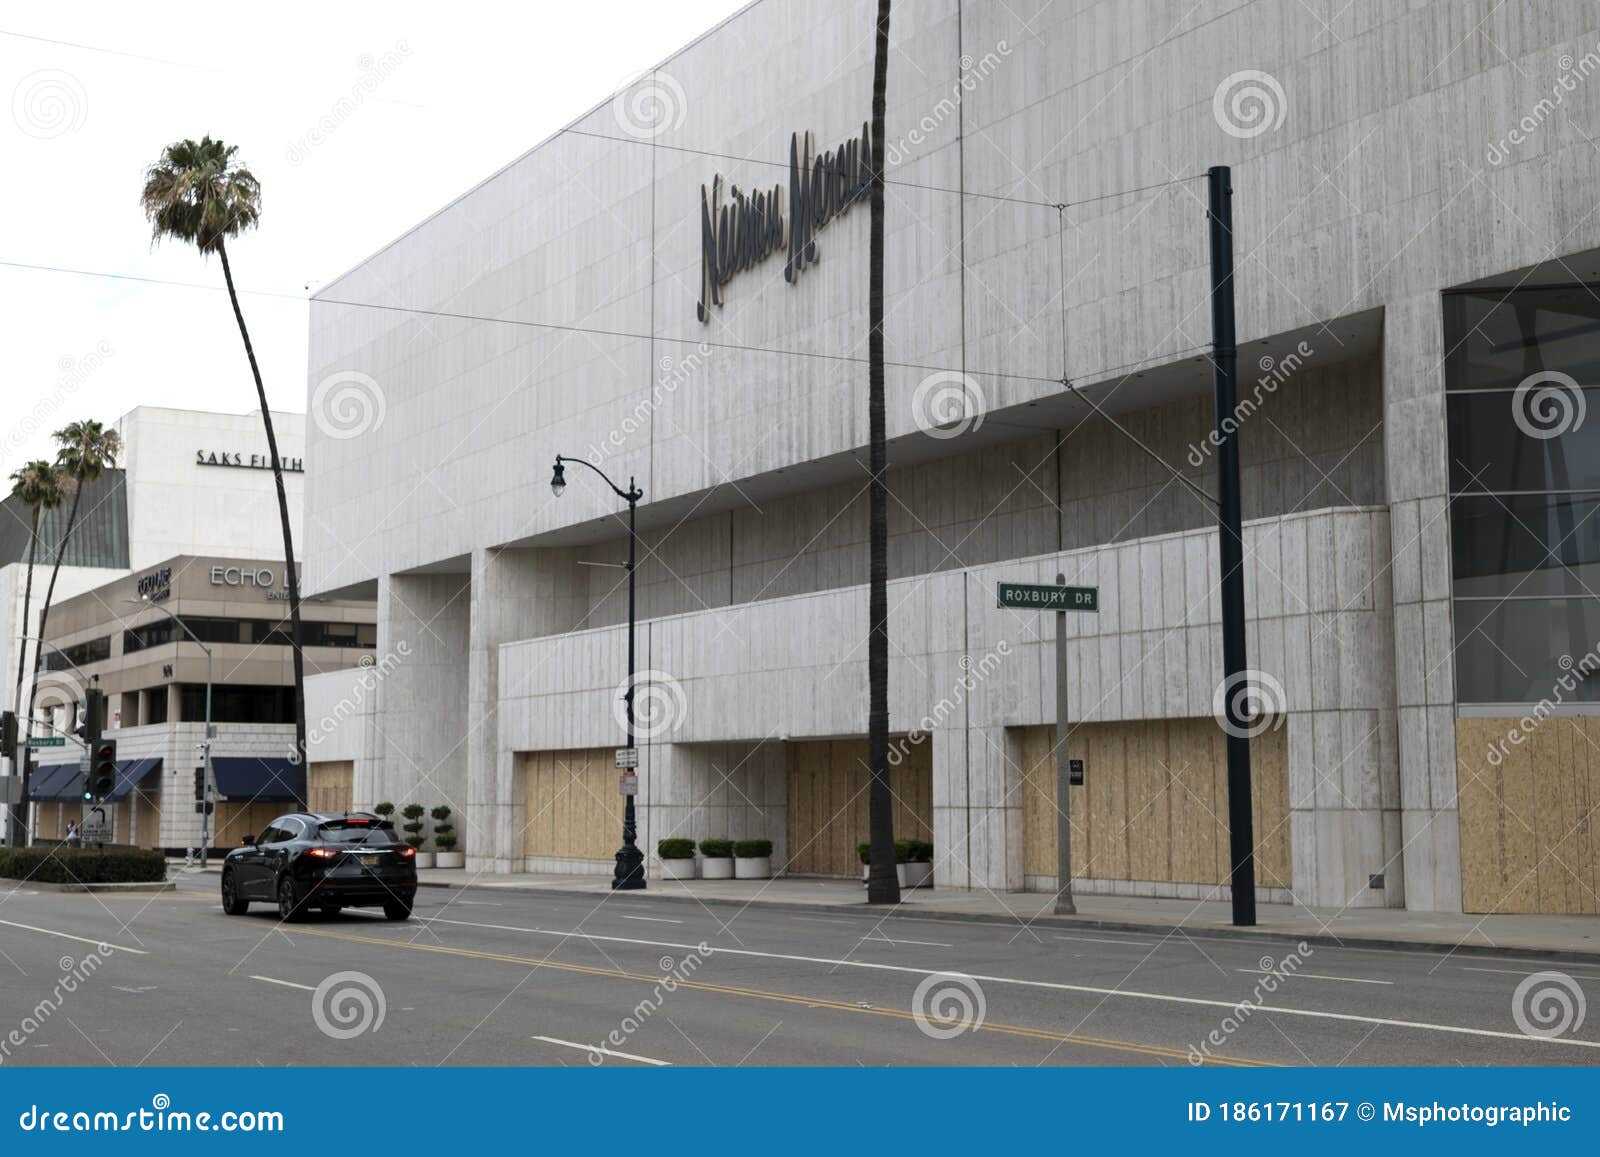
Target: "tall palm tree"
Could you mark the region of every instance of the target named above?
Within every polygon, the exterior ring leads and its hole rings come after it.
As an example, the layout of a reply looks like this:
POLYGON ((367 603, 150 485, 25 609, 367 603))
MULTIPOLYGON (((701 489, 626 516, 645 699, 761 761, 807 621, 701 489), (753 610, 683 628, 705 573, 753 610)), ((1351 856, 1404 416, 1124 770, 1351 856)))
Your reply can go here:
POLYGON ((39 637, 44 637, 57 579, 76 522, 85 485, 101 478, 108 469, 114 468, 121 450, 121 436, 115 428, 105 429, 99 421, 84 420, 71 423, 52 434, 59 446, 55 468, 72 493, 67 521, 57 547, 40 619, 39 637))
POLYGON ((872 106, 869 280, 869 422, 870 432, 869 545, 869 832, 870 845, 867 902, 898 904, 900 895, 896 871, 888 745, 887 517, 885 379, 883 331, 885 122, 890 0, 878 0, 872 106))
POLYGON ((276 486, 284 547, 285 579, 289 596, 293 656, 297 763, 304 768, 306 750, 303 652, 300 595, 289 509, 281 461, 263 381, 236 292, 225 243, 259 224, 262 196, 258 180, 237 158, 237 148, 206 136, 197 142, 189 138, 169 145, 147 170, 140 203, 152 227, 154 242, 169 239, 194 245, 203 257, 214 253, 219 257, 234 314, 253 376, 276 486))
MULTIPOLYGON (((58 509, 65 498, 65 482, 62 475, 50 461, 39 459, 27 463, 12 474, 12 495, 30 510, 30 529, 24 597, 21 619, 21 635, 30 634, 31 590, 38 543, 38 530, 42 511, 58 509)), ((17 671, 14 694, 14 710, 20 717, 23 709, 22 698, 28 646, 26 639, 19 639, 17 671)), ((21 831, 25 821, 25 808, 19 803, 13 806, 9 829, 13 847, 21 843, 21 831)), ((20 766, 20 760, 14 756, 13 762, 26 780, 26 773, 20 766)))

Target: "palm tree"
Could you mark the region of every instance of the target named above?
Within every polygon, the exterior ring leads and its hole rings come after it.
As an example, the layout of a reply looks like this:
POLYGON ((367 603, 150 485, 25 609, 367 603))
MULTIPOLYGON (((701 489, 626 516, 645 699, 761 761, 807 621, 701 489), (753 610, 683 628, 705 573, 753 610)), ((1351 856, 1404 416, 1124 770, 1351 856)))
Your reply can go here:
POLYGON ((870 439, 869 538, 869 840, 868 903, 897 904, 900 898, 896 869, 888 746, 887 520, 885 378, 883 333, 885 120, 890 0, 879 0, 878 7, 872 102, 869 281, 869 415, 870 439))
POLYGON ((120 433, 115 429, 105 429, 99 421, 85 420, 72 423, 52 434, 59 446, 55 467, 65 486, 72 488, 72 499, 66 524, 57 547, 40 619, 38 637, 45 637, 48 617, 59 572, 76 522, 85 485, 101 478, 108 469, 115 467, 121 448, 120 433))
MULTIPOLYGON (((65 483, 62 475, 50 461, 39 459, 26 464, 11 475, 12 495, 30 510, 30 531, 24 597, 21 619, 21 635, 31 634, 30 608, 32 583, 38 543, 38 530, 42 511, 58 509, 65 496, 65 483)), ((14 711, 20 716, 22 712, 22 694, 28 649, 27 639, 19 639, 17 671, 14 695, 14 711)), ((21 843, 21 832, 25 819, 25 808, 19 803, 13 807, 10 824, 10 837, 13 847, 21 843)), ((20 768, 20 760, 14 755, 13 760, 26 780, 26 770, 20 768)), ((24 759, 28 749, 23 748, 24 759)))
POLYGON ((143 210, 152 227, 154 242, 169 239, 194 245, 203 257, 214 253, 219 257, 232 307, 254 380, 275 480, 284 547, 285 579, 289 596, 293 655, 297 762, 304 768, 306 748, 303 657, 300 594, 289 511, 281 461, 262 377, 238 300, 225 243, 259 224, 261 187, 249 169, 237 159, 237 148, 206 136, 197 142, 189 138, 169 145, 147 170, 141 200, 143 210))

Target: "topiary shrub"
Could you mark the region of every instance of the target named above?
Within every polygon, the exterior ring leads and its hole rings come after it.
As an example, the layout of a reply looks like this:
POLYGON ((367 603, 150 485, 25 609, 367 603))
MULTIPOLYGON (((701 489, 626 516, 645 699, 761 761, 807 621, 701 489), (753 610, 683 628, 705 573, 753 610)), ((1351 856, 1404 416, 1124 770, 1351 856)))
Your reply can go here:
POLYGON ((896 839, 895 844, 895 860, 897 864, 912 862, 912 841, 908 839, 896 839))
POLYGON ((707 858, 727 858, 731 856, 733 846, 732 841, 726 838, 712 838, 699 841, 699 849, 702 855, 707 858))
POLYGON ((376 815, 386 818, 391 817, 395 810, 395 805, 391 802, 384 801, 376 805, 373 810, 376 815))
POLYGON ((425 837, 421 834, 424 826, 422 818, 425 814, 425 809, 422 805, 413 803, 405 806, 401 814, 409 821, 401 826, 407 834, 403 841, 414 849, 420 849, 425 842, 425 837))
POLYGON ((435 822, 433 833, 434 842, 437 849, 446 852, 453 850, 457 842, 457 838, 449 821, 453 811, 448 805, 440 805, 432 808, 430 814, 435 822))
POLYGON ((862 841, 857 846, 857 851, 860 862, 864 865, 870 865, 870 854, 871 846, 869 841, 862 841))
POLYGON ((687 838, 664 838, 658 841, 658 857, 664 860, 674 860, 693 859, 696 841, 687 838))
POLYGON ((733 855, 738 858, 751 858, 770 857, 772 850, 772 841, 765 839, 746 839, 733 842, 732 847, 733 855))
POLYGON ((107 849, 72 849, 61 847, 0 849, 0 877, 50 884, 159 882, 165 879, 165 857, 155 850, 127 848, 107 849))
POLYGON ((932 843, 927 841, 913 840, 911 844, 911 862, 920 863, 932 863, 934 848, 932 843))

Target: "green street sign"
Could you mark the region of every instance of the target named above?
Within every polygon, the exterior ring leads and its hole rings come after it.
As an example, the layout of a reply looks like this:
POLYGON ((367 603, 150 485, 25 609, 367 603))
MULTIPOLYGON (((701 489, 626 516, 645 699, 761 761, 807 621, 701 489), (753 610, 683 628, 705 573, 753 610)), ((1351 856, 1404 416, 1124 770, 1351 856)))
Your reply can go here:
POLYGON ((26 746, 31 749, 57 747, 65 747, 65 737, 58 736, 27 737, 26 746))
POLYGON ((1098 588, 1069 586, 1028 584, 999 582, 997 586, 997 606, 1003 608, 1061 611, 1098 612, 1098 588))

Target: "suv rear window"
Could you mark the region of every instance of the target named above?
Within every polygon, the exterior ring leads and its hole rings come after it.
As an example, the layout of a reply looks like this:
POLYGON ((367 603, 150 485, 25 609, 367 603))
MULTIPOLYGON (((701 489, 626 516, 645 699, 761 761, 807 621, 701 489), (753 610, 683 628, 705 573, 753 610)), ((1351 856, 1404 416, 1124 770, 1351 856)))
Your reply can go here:
POLYGON ((317 838, 332 843, 379 845, 393 845, 399 842, 392 824, 384 824, 358 820, 330 820, 319 824, 317 838))

